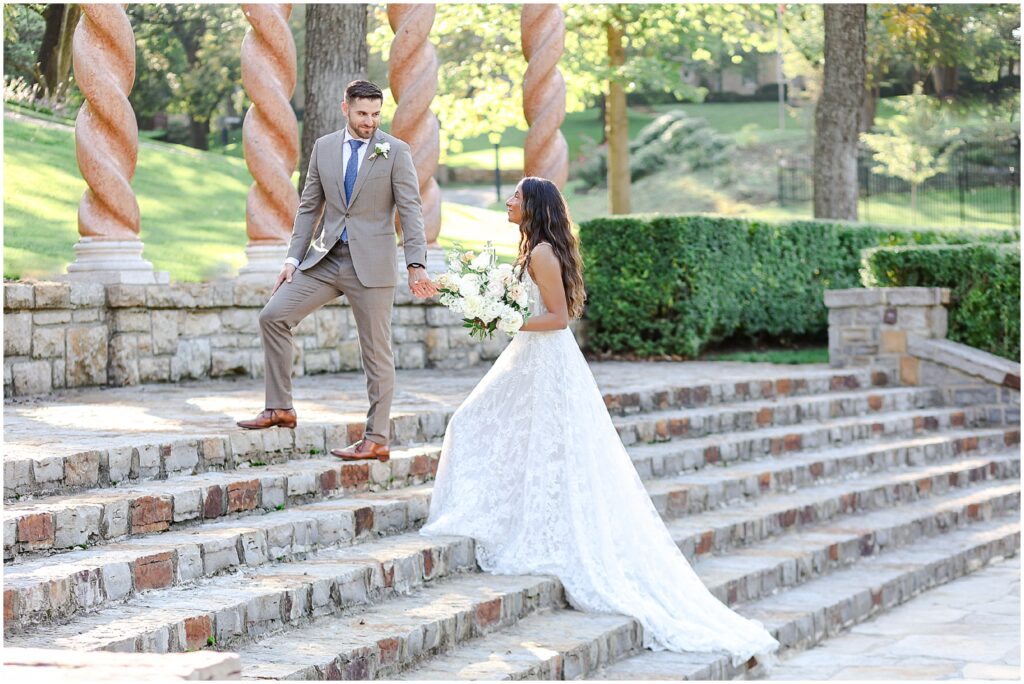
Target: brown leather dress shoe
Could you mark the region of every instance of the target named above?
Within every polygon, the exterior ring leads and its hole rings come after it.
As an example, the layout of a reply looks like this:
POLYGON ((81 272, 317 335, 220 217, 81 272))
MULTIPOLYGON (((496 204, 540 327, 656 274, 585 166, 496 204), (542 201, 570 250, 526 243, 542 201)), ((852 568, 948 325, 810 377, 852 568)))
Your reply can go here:
POLYGON ((367 439, 363 439, 343 449, 332 449, 331 454, 346 461, 361 460, 370 460, 375 459, 383 463, 388 461, 390 457, 389 447, 385 445, 381 445, 367 439))
POLYGON ((294 409, 266 409, 259 414, 255 419, 237 422, 238 426, 245 429, 263 429, 272 427, 295 428, 297 423, 297 417, 294 409))

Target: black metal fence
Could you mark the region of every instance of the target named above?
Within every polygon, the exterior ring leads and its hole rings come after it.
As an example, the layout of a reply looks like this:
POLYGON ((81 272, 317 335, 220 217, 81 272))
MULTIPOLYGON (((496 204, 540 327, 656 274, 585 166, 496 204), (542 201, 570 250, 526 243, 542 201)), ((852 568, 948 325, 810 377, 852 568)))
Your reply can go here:
MULTIPOLYGON (((917 208, 919 215, 944 215, 947 225, 951 217, 958 217, 960 225, 968 226, 980 220, 1018 226, 1020 219, 1020 136, 998 143, 969 142, 958 148, 953 154, 947 169, 919 185, 917 191, 917 208)), ((861 221, 893 222, 893 203, 911 207, 911 185, 906 181, 874 171, 875 162, 869 149, 861 149, 858 158, 858 174, 861 221)), ((812 171, 808 161, 783 160, 778 167, 778 195, 780 207, 813 201, 812 171)))

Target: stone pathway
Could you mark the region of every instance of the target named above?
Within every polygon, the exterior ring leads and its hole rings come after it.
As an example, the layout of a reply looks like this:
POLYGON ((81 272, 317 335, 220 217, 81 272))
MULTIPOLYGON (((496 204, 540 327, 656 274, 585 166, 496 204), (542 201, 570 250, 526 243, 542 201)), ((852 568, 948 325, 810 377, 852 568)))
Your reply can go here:
POLYGON ((996 680, 1020 680, 1021 626, 1020 588, 1021 564, 1019 555, 932 590, 810 650, 801 652, 781 663, 768 679, 777 680, 977 679, 996 680))
MULTIPOLYGON (((37 399, 10 399, 4 404, 4 458, 46 458, 89 449, 105 449, 178 437, 200 438, 210 433, 234 428, 235 421, 251 417, 263 408, 263 379, 240 379, 140 385, 132 387, 72 390, 37 399)), ((666 377, 684 385, 776 377, 788 370, 795 377, 833 372, 824 364, 784 365, 733 362, 691 362, 683 364, 666 362, 603 362, 590 364, 602 392, 634 391, 664 386, 666 377)), ((295 378, 294 387, 295 404, 301 423, 345 423, 364 419, 366 408, 365 378, 362 371, 295 378)), ((458 406, 490 367, 482 366, 458 370, 399 370, 393 410, 394 414, 458 406)))

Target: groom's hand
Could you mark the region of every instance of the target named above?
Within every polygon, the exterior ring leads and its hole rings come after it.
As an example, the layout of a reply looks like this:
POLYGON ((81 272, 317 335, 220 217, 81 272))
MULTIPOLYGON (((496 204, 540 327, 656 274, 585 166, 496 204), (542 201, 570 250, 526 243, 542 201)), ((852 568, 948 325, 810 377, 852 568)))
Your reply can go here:
POLYGON ((277 291, 284 282, 292 282, 292 277, 296 268, 291 264, 285 264, 281 272, 277 278, 276 282, 271 294, 272 295, 277 291))
POLYGON ((427 298, 437 294, 437 290, 431 281, 427 273, 426 269, 418 267, 408 267, 409 283, 410 289, 415 296, 419 298, 427 298))

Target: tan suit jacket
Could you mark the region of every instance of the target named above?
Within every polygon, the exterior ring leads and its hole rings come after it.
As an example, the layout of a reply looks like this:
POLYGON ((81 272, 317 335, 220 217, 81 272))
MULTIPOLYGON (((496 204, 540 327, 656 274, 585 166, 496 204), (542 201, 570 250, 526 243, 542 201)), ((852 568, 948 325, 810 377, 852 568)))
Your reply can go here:
POLYGON ((299 270, 306 270, 317 264, 339 239, 343 228, 347 228, 347 237, 354 267, 360 283, 366 287, 394 287, 396 282, 395 249, 396 245, 395 208, 401 218, 406 263, 426 264, 427 255, 418 180, 409 146, 404 142, 379 130, 366 147, 350 202, 345 201, 343 157, 344 129, 321 137, 314 144, 289 246, 288 256, 299 261, 299 270), (388 158, 374 154, 376 144, 391 143, 388 158))

